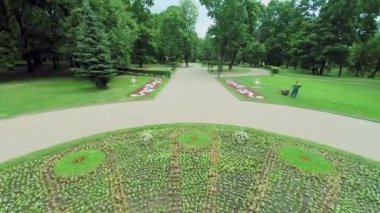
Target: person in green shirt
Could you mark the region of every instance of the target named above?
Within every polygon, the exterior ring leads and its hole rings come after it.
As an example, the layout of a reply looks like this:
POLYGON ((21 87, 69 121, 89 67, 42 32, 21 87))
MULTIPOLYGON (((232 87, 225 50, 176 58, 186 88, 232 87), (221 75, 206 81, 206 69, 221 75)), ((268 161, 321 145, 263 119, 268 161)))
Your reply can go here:
POLYGON ((293 86, 292 92, 291 94, 291 98, 296 98, 298 94, 299 90, 301 87, 301 85, 299 81, 297 81, 293 86))

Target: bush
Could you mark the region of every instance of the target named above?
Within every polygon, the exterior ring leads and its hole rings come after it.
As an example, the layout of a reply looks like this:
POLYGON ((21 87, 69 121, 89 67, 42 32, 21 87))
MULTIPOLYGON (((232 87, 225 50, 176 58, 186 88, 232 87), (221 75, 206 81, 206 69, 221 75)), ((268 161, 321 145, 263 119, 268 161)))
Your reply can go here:
POLYGON ((178 66, 176 62, 172 62, 171 64, 170 62, 170 66, 172 70, 173 72, 178 66))
POLYGON ((280 70, 277 68, 271 68, 272 75, 273 74, 279 74, 280 70))
POLYGON ((119 74, 126 74, 137 75, 156 76, 160 76, 158 77, 164 76, 168 78, 172 77, 171 76, 171 71, 156 71, 140 69, 128 68, 118 68, 119 74))

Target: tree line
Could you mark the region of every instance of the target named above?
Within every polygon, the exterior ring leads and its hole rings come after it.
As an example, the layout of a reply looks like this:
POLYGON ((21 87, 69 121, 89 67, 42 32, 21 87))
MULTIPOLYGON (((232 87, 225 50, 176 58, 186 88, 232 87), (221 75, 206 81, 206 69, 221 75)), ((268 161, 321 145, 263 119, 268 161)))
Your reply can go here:
POLYGON ((98 87, 105 87, 109 79, 114 75, 117 68, 127 68, 132 64, 138 64, 142 67, 144 63, 159 62, 165 63, 174 62, 184 59, 187 63, 193 60, 198 39, 195 30, 195 25, 199 11, 192 0, 180 0, 179 6, 172 6, 158 14, 154 14, 149 10, 154 4, 154 0, 5 0, 0 0, 0 66, 6 66, 11 67, 23 60, 27 66, 27 72, 34 73, 47 60, 51 60, 55 69, 59 66, 59 61, 68 60, 78 75, 90 77, 98 87))
POLYGON ((291 66, 302 69, 316 75, 324 75, 327 68, 338 68, 340 77, 345 67, 357 76, 362 76, 367 72, 371 73, 367 76, 373 79, 380 68, 380 42, 379 29, 380 1, 374 0, 272 0, 267 7, 257 0, 199 0, 208 10, 208 15, 214 19, 214 24, 209 30, 206 38, 201 41, 201 47, 198 53, 198 57, 209 61, 217 60, 220 56, 222 62, 228 62, 231 70, 233 65, 246 62, 253 66, 259 66, 263 64, 278 66, 291 66))

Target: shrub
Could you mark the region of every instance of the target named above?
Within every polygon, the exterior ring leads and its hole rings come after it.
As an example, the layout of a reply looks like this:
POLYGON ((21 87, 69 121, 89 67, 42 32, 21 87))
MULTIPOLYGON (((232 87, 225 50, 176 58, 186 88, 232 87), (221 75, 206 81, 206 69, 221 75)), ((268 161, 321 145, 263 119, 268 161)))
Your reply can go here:
POLYGON ((158 77, 164 76, 170 78, 171 76, 171 71, 156 71, 140 69, 126 68, 119 68, 118 70, 120 74, 124 74, 139 75, 156 76, 160 76, 158 77))
POLYGON ((239 130, 241 131, 237 131, 233 134, 233 138, 234 137, 236 141, 241 142, 245 141, 249 139, 249 137, 248 133, 243 130, 239 130))
POLYGON ((146 130, 140 134, 140 137, 143 144, 145 145, 149 144, 147 143, 150 142, 154 137, 152 133, 152 131, 146 130))
POLYGON ((171 64, 170 62, 170 66, 172 70, 173 72, 178 66, 176 62, 172 62, 171 64))
POLYGON ((280 70, 277 68, 271 68, 272 75, 273 74, 279 74, 280 70))

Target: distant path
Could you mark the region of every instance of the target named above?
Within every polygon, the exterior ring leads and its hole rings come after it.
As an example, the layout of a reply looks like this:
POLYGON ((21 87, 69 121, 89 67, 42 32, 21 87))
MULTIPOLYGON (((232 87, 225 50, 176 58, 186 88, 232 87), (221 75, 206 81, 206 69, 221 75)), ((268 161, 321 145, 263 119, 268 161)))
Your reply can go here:
POLYGON ((155 124, 180 123, 205 123, 228 124, 251 127, 310 140, 325 144, 380 161, 380 123, 376 123, 359 119, 305 109, 283 106, 239 101, 215 80, 214 76, 208 74, 206 70, 197 65, 190 68, 180 68, 162 92, 154 101, 119 103, 62 110, 38 114, 34 114, 0 121, 0 162, 61 143, 103 132, 126 128, 155 124))

